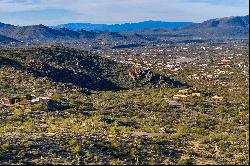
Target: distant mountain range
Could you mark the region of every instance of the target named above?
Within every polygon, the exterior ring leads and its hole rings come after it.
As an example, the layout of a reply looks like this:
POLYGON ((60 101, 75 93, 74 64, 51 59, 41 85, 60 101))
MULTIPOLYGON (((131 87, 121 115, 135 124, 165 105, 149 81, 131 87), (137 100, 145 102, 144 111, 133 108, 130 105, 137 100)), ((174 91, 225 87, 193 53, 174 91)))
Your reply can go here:
POLYGON ((190 34, 194 36, 201 37, 248 37, 249 35, 249 15, 245 16, 228 17, 217 19, 213 19, 206 21, 202 23, 192 24, 185 27, 182 27, 179 31, 183 33, 190 34))
POLYGON ((95 32, 82 30, 78 31, 74 31, 64 28, 63 28, 56 30, 43 25, 35 25, 31 26, 3 26, 0 30, 0 35, 7 37, 10 39, 22 41, 27 42, 55 42, 70 41, 75 40, 73 41, 80 40, 94 40, 100 38, 106 38, 114 40, 119 39, 125 39, 126 37, 118 33, 114 32, 95 32))
POLYGON ((153 21, 149 20, 151 21, 146 21, 137 23, 133 23, 115 24, 110 25, 104 24, 100 24, 82 23, 73 23, 63 24, 50 27, 56 29, 65 28, 76 31, 78 30, 97 31, 110 31, 114 32, 129 31, 142 29, 151 28, 179 28, 188 25, 192 24, 192 22, 169 22, 157 21, 153 21))
POLYGON ((117 25, 104 25, 102 29, 107 31, 100 31, 101 24, 90 24, 85 28, 89 31, 81 29, 83 24, 77 26, 67 27, 73 25, 79 25, 77 24, 65 24, 68 26, 62 27, 58 26, 53 28, 42 25, 22 26, 16 26, 8 24, 0 23, 0 43, 16 42, 20 41, 27 42, 37 42, 41 43, 46 42, 52 43, 56 42, 85 41, 93 41, 104 40, 109 42, 116 41, 148 41, 157 40, 163 37, 167 38, 170 37, 191 37, 214 38, 248 38, 249 34, 249 15, 243 16, 229 17, 209 20, 202 23, 175 23, 148 21, 140 23, 125 24, 117 25), (169 26, 167 28, 163 26, 169 26), (114 32, 109 31, 113 30, 114 32), (82 30, 75 30, 80 29, 82 30))

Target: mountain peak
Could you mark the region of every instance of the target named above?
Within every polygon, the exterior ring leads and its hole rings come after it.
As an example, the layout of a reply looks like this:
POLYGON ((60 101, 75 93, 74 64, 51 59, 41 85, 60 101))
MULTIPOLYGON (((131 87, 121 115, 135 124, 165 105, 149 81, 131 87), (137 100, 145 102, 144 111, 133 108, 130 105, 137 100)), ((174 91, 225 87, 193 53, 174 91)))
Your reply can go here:
POLYGON ((32 25, 29 27, 33 27, 46 28, 50 28, 42 24, 38 24, 40 25, 32 25))

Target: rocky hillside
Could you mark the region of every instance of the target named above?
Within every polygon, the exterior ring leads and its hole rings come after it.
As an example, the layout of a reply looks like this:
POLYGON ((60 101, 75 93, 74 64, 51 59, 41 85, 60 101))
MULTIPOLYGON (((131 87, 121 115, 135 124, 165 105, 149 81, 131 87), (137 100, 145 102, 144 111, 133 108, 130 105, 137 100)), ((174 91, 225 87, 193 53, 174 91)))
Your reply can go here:
POLYGON ((25 73, 29 73, 36 78, 44 78, 56 83, 61 83, 67 85, 74 86, 83 89, 99 91, 108 90, 119 90, 131 88, 138 86, 188 86, 179 82, 155 73, 152 71, 143 69, 137 70, 139 69, 134 70, 133 67, 128 65, 117 63, 108 59, 103 58, 99 56, 93 55, 87 52, 61 47, 38 47, 40 48, 18 49, 13 49, 1 50, 0 57, 1 58, 0 67, 10 67, 25 73))

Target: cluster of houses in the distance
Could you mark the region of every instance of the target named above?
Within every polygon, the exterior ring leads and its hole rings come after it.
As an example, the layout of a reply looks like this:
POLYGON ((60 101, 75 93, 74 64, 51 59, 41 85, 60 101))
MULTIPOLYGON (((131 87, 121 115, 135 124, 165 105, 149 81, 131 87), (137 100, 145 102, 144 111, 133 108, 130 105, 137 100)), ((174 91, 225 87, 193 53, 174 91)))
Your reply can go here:
MULTIPOLYGON (((191 97, 195 97, 198 98, 202 97, 202 94, 200 92, 196 92, 190 89, 183 89, 179 90, 177 94, 176 94, 171 98, 174 100, 170 101, 170 106, 173 107, 181 107, 181 103, 178 102, 183 101, 184 101, 184 102, 189 100, 191 97)), ((213 96, 210 98, 214 101, 221 101, 225 98, 217 95, 214 96, 213 96)))

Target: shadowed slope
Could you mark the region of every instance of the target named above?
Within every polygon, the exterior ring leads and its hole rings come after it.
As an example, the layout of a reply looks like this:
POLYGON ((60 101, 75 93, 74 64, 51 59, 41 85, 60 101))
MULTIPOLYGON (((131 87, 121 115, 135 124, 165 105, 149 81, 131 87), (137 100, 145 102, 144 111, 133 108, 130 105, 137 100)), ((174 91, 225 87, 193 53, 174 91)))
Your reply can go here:
POLYGON ((37 47, 39 48, 1 50, 1 60, 0 65, 3 66, 13 67, 18 70, 22 70, 31 73, 36 77, 45 77, 54 82, 59 82, 93 90, 99 91, 128 89, 136 87, 149 86, 158 87, 164 85, 176 87, 189 86, 187 85, 167 77, 160 75, 151 71, 144 71, 147 73, 136 73, 140 75, 140 79, 132 81, 130 73, 134 70, 132 66, 115 62, 105 58, 82 51, 61 47, 37 47))

